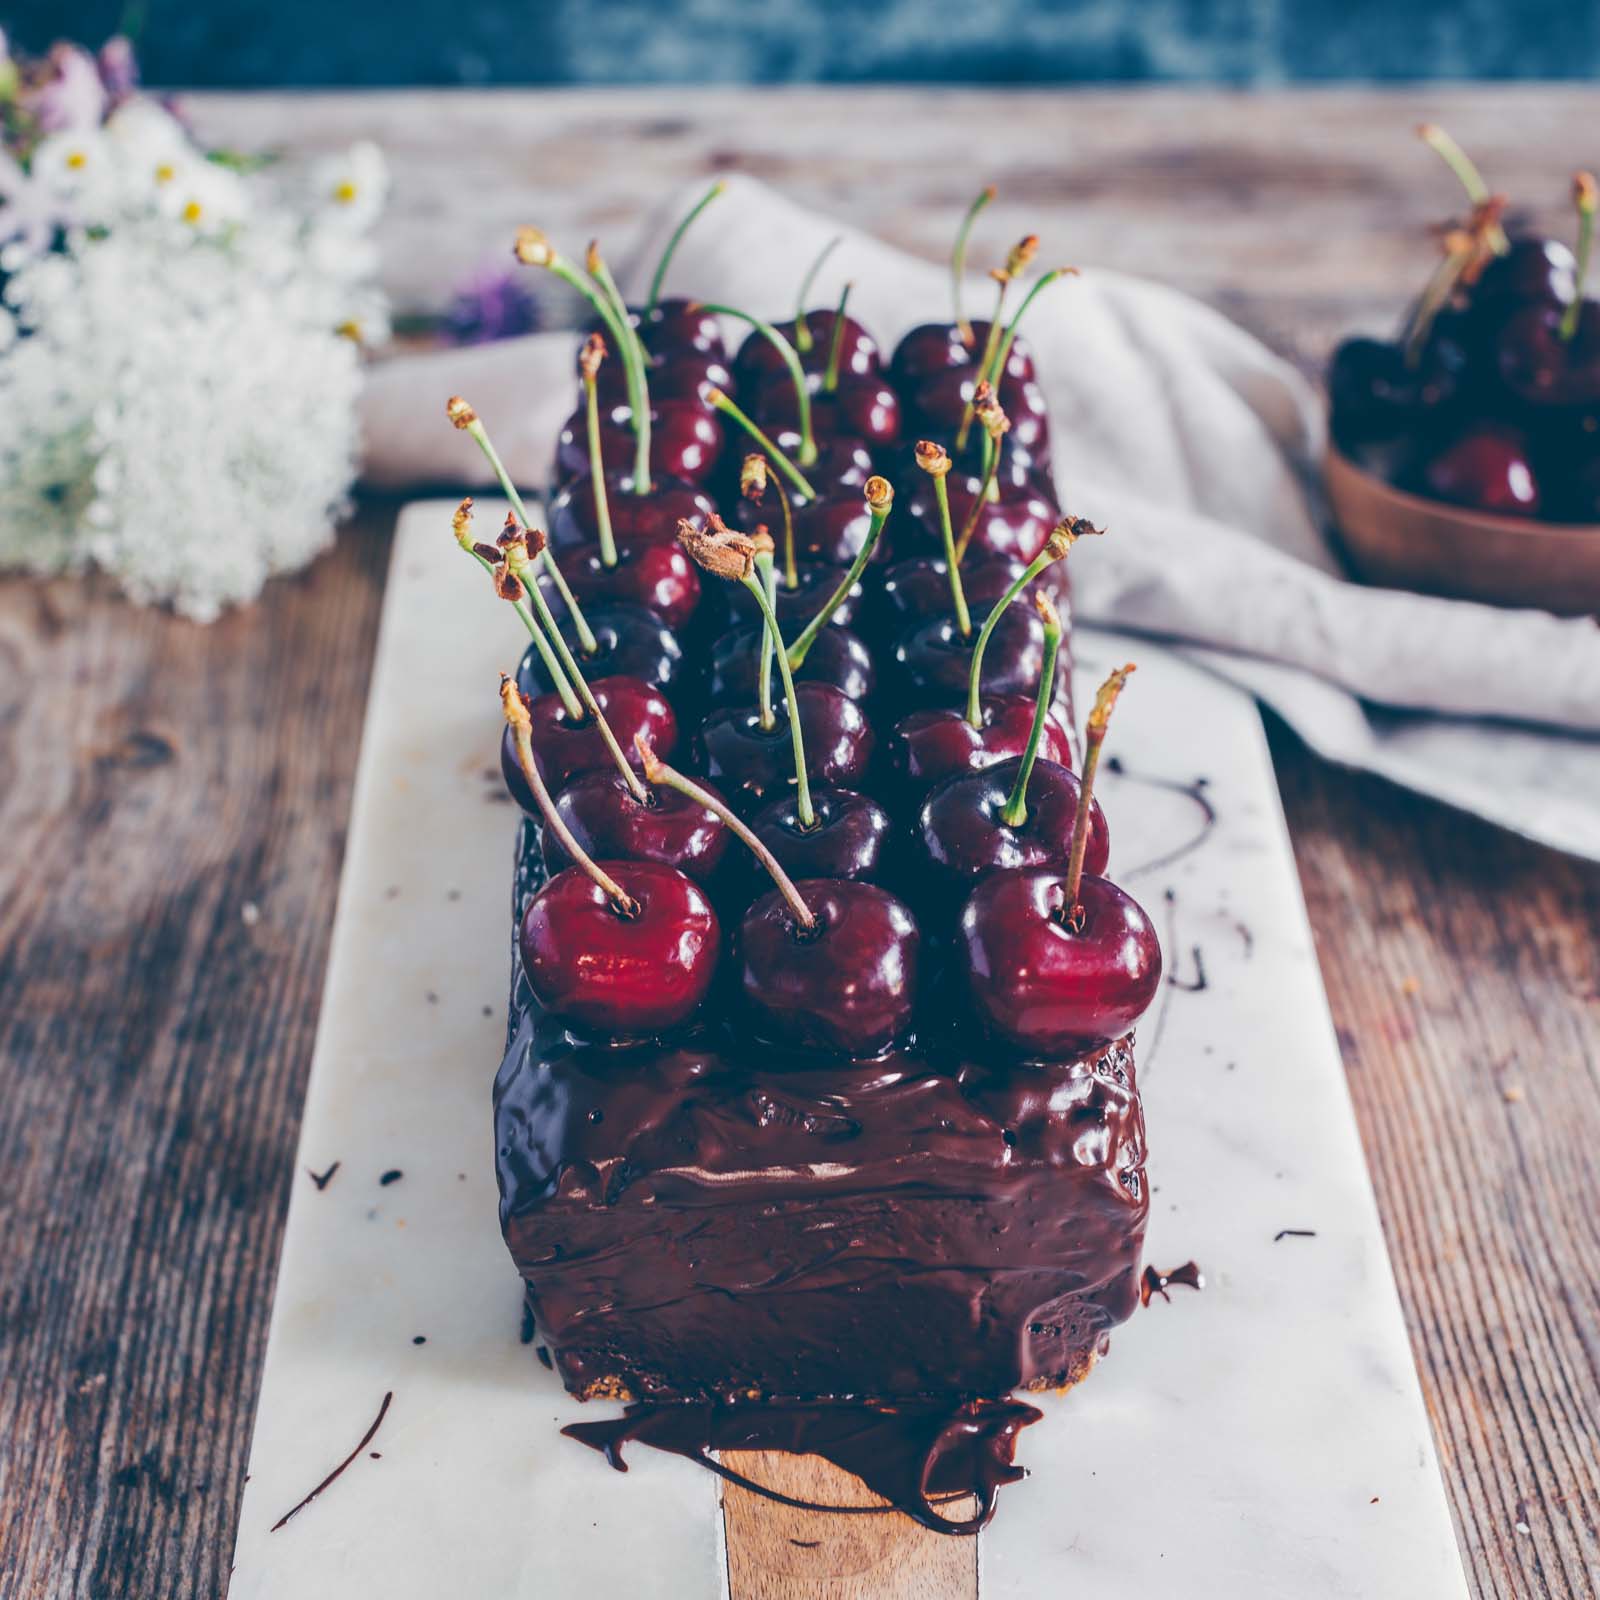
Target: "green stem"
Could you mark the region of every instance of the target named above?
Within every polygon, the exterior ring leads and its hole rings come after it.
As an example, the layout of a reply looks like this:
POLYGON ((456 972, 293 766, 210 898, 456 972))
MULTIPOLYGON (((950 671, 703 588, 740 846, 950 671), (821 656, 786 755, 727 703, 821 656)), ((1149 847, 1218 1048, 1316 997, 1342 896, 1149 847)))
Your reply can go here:
POLYGON ((802 438, 797 458, 801 466, 813 465, 817 459, 817 450, 812 429, 810 392, 806 376, 794 346, 772 325, 746 312, 719 303, 706 303, 700 308, 715 315, 730 317, 744 322, 766 337, 782 358, 793 382, 796 397, 798 430, 802 438))
POLYGON ((741 580, 755 598, 772 637, 784 687, 796 769, 797 791, 797 811, 801 826, 808 829, 815 826, 816 819, 810 795, 798 702, 793 676, 774 609, 768 598, 762 582, 752 573, 741 580))
POLYGON ((995 187, 987 186, 971 203, 958 229, 951 257, 952 299, 955 323, 962 343, 970 347, 974 340, 974 332, 963 311, 963 286, 967 250, 970 234, 979 215, 995 197, 995 187))
MULTIPOLYGON (((474 439, 489 462, 504 493, 525 529, 535 525, 517 489, 480 420, 475 419, 465 430, 474 439)), ((594 654, 598 648, 598 643, 547 545, 541 554, 541 558, 574 622, 581 650, 586 654, 594 654)), ((539 593, 537 584, 529 584, 535 595, 539 593)))
MULTIPOLYGON (((892 491, 875 501, 869 498, 868 505, 871 521, 867 536, 846 574, 822 608, 817 612, 788 649, 789 665, 796 670, 800 668, 815 640, 860 579, 872 557, 892 507, 892 491)), ((884 481, 883 488, 887 491, 889 486, 884 481)))
POLYGON ((784 577, 786 587, 791 591, 798 588, 799 582, 793 512, 787 492, 780 484, 776 486, 784 528, 784 577))
POLYGON ((685 234, 706 208, 725 191, 725 184, 719 179, 713 184, 679 222, 667 241, 654 271, 644 309, 647 315, 656 308, 665 276, 671 261, 685 234))
POLYGON ((837 236, 827 243, 811 264, 801 281, 797 295, 794 323, 796 349, 808 354, 813 347, 813 340, 805 320, 805 306, 812 286, 822 267, 835 248, 842 242, 842 238, 837 236))
POLYGON ((601 449, 600 419, 595 375, 586 369, 584 376, 588 445, 590 458, 592 490, 601 560, 606 568, 616 567, 618 558, 610 515, 604 465, 601 449))
POLYGON ((747 414, 723 392, 712 388, 706 395, 707 403, 742 427, 768 456, 773 464, 808 501, 817 499, 816 491, 797 468, 747 414))
POLYGON ((837 389, 847 306, 854 283, 847 282, 843 287, 836 311, 830 341, 829 355, 822 386, 825 393, 833 394, 837 389))
POLYGON ((1426 284, 1404 341, 1404 357, 1406 366, 1413 369, 1418 365, 1431 328, 1438 314, 1448 302, 1457 282, 1469 259, 1467 252, 1458 252, 1443 257, 1426 284))
POLYGON ((935 492, 940 512, 942 536, 955 614, 961 636, 965 639, 971 635, 971 620, 960 575, 948 499, 945 474, 935 475, 935 492))
MULTIPOLYGON (((562 702, 564 711, 573 721, 581 721, 584 714, 583 706, 574 693, 563 669, 549 642, 523 602, 514 602, 514 608, 526 627, 538 652, 547 675, 562 702)), ((493 577, 495 566, 475 550, 468 550, 486 573, 493 577)))
POLYGON ((1077 275, 1077 268, 1062 267, 1049 270, 1034 281, 1023 301, 1013 316, 988 372, 983 375, 994 387, 998 396, 1000 386, 1000 376, 1005 372, 1020 323, 1035 299, 1043 289, 1064 277, 1077 275))
POLYGON ((623 349, 619 352, 630 380, 631 405, 637 406, 632 419, 635 436, 635 480, 649 485, 652 419, 650 415, 647 382, 649 359, 624 299, 607 265, 595 247, 590 247, 591 272, 612 304, 625 338, 623 349))
POLYGON ((955 442, 955 451, 958 453, 965 448, 975 413, 977 384, 985 381, 1002 332, 1002 316, 1010 284, 1009 276, 999 279, 996 303, 976 370, 974 392, 965 405, 955 442))
POLYGON ((996 604, 986 619, 975 645, 969 674, 967 720, 974 729, 982 729, 981 693, 981 671, 983 658, 988 642, 1002 615, 1019 594, 1043 571, 1061 557, 1058 552, 1048 545, 1018 576, 996 604))
POLYGON ((1583 303, 1583 292, 1590 265, 1595 227, 1597 197, 1595 179, 1589 173, 1580 173, 1574 181, 1574 193, 1579 215, 1574 296, 1564 313, 1558 330, 1562 341, 1570 342, 1577 334, 1583 303))
MULTIPOLYGON (((1416 129, 1417 136, 1442 158, 1461 184, 1472 204, 1479 207, 1491 198, 1491 191, 1476 165, 1455 140, 1442 128, 1434 124, 1421 124, 1416 129)), ((1497 223, 1489 237, 1491 246, 1497 254, 1504 254, 1509 248, 1509 241, 1503 229, 1497 223)))
MULTIPOLYGON (((772 630, 763 624, 759 652, 758 679, 758 701, 760 725, 764 731, 770 731, 775 722, 772 698, 772 666, 775 649, 772 630)), ((754 558, 755 566, 770 607, 775 611, 776 589, 776 573, 772 555, 764 550, 754 558)))
POLYGON ((960 535, 955 544, 954 553, 957 565, 962 561, 976 531, 978 521, 986 501, 990 499, 997 479, 1000 456, 998 445, 992 436, 985 431, 986 453, 985 470, 979 493, 975 498, 966 518, 960 535))
POLYGON ((1015 782, 999 817, 1009 828, 1020 828, 1028 821, 1027 789, 1049 718, 1053 697, 1057 659, 1062 635, 1060 620, 1053 606, 1041 607, 1045 630, 1043 665, 1033 721, 1015 782))

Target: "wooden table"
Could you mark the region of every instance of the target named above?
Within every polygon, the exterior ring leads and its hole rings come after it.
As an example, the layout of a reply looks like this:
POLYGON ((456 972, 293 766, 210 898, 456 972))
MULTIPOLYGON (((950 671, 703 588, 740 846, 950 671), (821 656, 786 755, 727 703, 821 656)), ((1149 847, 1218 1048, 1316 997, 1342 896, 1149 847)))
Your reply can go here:
MULTIPOLYGON (((99 583, 0 584, 0 1561, 0 1594, 213 1597, 224 1589, 336 885, 394 505, 366 502, 329 555, 304 576, 275 584, 256 609, 206 630, 122 604, 99 583)), ((1017 94, 879 91, 206 97, 195 109, 219 141, 311 148, 365 134, 386 144, 397 180, 384 243, 399 304, 436 303, 451 277, 501 251, 513 224, 536 219, 565 241, 621 232, 639 207, 687 175, 742 166, 930 254, 942 251, 958 207, 985 178, 1000 184, 993 234, 1037 230, 1072 259, 1160 276, 1217 304, 1310 368, 1353 322, 1390 322, 1428 261, 1419 226, 1456 203, 1449 181, 1406 134, 1425 115, 1449 124, 1502 187, 1561 229, 1568 169, 1593 162, 1598 93, 1565 87, 1403 92, 1017 94)), ((1313 757, 1278 727, 1272 739, 1299 864, 1469 1573, 1484 1596, 1588 1596, 1600 1588, 1600 959, 1600 873, 1313 757)))

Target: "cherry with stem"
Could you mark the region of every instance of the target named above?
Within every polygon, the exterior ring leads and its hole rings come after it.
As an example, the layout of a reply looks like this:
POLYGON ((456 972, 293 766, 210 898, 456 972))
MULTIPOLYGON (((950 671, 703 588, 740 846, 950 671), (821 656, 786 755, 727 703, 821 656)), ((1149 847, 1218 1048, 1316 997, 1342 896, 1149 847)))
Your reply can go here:
POLYGON ((956 623, 963 639, 970 637, 972 626, 960 574, 946 484, 952 463, 949 454, 936 443, 922 439, 915 446, 915 464, 933 480, 940 515, 941 531, 956 623))
POLYGON ((688 230, 706 209, 710 205, 725 192, 726 184, 720 179, 714 182, 678 223, 669 237, 655 267, 644 308, 645 317, 654 311, 659 301, 664 280, 672 259, 688 230))
POLYGON ((855 588, 871 560, 893 504, 894 490, 886 479, 874 475, 864 486, 863 492, 870 519, 869 529, 861 547, 846 574, 825 603, 788 648, 788 666, 797 671, 801 668, 818 635, 855 588))
POLYGON ((719 303, 702 303, 699 308, 705 312, 746 322, 770 342, 782 360, 792 381, 796 398, 797 430, 800 436, 800 444, 796 453, 799 466, 811 466, 819 459, 812 424, 809 384, 794 345, 773 325, 747 312, 719 303))
POLYGON ((991 185, 984 188, 970 204, 958 228, 951 254, 951 274, 953 319, 962 343, 970 348, 975 341, 974 331, 963 311, 963 284, 969 240, 973 227, 982 212, 996 197, 996 188, 991 185))
POLYGON ((587 433, 597 534, 602 564, 609 568, 617 564, 618 557, 610 515, 604 463, 602 456, 597 385, 598 372, 606 353, 604 341, 598 333, 592 333, 586 341, 580 356, 580 366, 585 393, 587 433))

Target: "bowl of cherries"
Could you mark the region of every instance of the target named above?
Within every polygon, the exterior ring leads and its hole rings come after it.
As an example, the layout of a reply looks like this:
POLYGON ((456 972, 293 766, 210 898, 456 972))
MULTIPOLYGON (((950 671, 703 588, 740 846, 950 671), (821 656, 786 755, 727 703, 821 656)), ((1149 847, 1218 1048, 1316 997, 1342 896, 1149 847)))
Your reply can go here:
POLYGON ((1444 158, 1465 189, 1471 207, 1465 219, 1439 230, 1440 259, 1393 340, 1349 337, 1335 349, 1328 373, 1331 436, 1325 484, 1347 558, 1367 581, 1509 606, 1533 606, 1568 615, 1600 614, 1600 301, 1584 293, 1600 192, 1587 171, 1572 179, 1575 244, 1518 230, 1507 221, 1505 197, 1492 193, 1468 156, 1441 129, 1425 124, 1417 134, 1444 158))

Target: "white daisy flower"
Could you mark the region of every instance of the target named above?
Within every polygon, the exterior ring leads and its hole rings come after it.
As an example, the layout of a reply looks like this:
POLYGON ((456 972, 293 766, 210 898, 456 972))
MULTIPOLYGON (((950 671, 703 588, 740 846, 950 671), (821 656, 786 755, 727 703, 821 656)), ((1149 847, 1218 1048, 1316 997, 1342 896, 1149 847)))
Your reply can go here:
POLYGON ((353 232, 364 232, 375 222, 385 203, 389 183, 387 165, 379 147, 370 141, 361 141, 340 155, 317 162, 311 173, 312 198, 319 219, 353 232))

